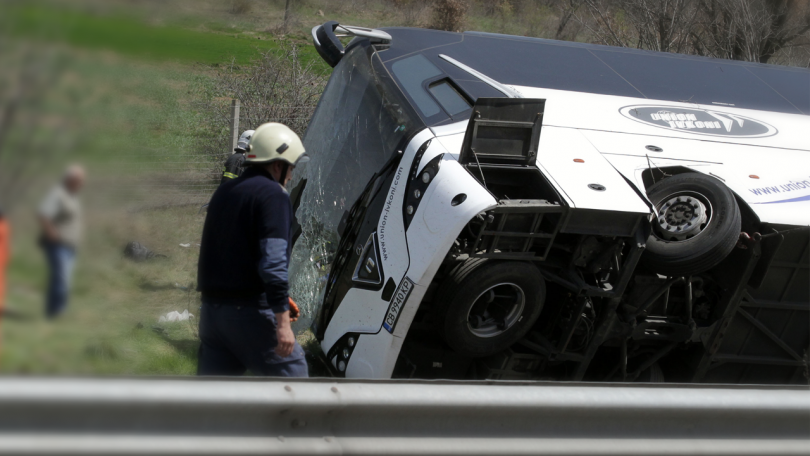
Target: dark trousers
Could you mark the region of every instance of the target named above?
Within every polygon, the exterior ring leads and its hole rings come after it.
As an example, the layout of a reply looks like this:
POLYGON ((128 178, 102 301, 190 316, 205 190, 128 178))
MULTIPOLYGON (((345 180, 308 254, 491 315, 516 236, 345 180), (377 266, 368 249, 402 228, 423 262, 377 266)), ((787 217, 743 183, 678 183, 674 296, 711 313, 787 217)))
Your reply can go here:
POLYGON ((276 321, 274 313, 269 309, 263 309, 253 306, 242 306, 206 303, 204 300, 201 310, 199 329, 201 342, 198 359, 198 375, 243 375, 248 369, 253 375, 262 376, 293 377, 308 377, 308 369, 303 350, 297 342, 291 355, 285 358, 279 357, 274 351, 277 345, 276 321))
POLYGON ((42 245, 45 252, 49 270, 49 275, 48 288, 46 296, 46 316, 49 318, 54 318, 63 312, 67 305, 73 267, 75 259, 75 249, 65 245, 47 242, 42 245))

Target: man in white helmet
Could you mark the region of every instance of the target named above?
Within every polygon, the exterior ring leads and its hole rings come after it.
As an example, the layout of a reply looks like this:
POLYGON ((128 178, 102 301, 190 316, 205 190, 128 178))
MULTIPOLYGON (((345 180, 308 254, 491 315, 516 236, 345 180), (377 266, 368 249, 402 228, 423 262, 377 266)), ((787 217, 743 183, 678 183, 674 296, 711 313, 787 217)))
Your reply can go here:
POLYGON ((308 372, 303 350, 297 343, 290 325, 290 300, 288 294, 288 268, 291 251, 291 236, 292 206, 286 188, 296 165, 308 160, 301 140, 291 129, 279 123, 266 123, 256 129, 247 148, 245 163, 247 167, 242 175, 221 185, 211 198, 203 231, 198 269, 198 289, 202 294, 198 375, 240 375, 249 369, 254 375, 306 377, 308 372))
POLYGON ((244 169, 245 155, 250 140, 255 131, 253 130, 246 130, 241 135, 237 143, 237 147, 234 149, 234 153, 229 156, 224 163, 223 174, 221 180, 220 185, 241 175, 244 169))

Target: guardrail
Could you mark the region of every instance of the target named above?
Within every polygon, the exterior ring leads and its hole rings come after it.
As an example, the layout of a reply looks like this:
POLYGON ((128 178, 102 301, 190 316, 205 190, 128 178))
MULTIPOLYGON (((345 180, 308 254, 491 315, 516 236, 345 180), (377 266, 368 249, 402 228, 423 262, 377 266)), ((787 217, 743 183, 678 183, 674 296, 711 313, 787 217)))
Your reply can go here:
POLYGON ((462 455, 507 454, 575 455, 719 454, 728 455, 785 455, 810 454, 810 391, 806 388, 730 386, 523 383, 501 382, 460 382, 338 381, 327 379, 284 381, 277 379, 72 379, 0 378, 0 454, 328 454, 387 455, 412 454, 462 455))

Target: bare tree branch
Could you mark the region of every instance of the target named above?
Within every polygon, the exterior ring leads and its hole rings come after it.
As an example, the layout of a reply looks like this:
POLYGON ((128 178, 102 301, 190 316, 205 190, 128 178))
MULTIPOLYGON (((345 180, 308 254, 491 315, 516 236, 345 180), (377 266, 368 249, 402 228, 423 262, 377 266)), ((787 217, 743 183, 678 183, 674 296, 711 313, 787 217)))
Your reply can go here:
MULTIPOLYGON (((584 7, 584 15, 578 12, 573 16, 590 33, 592 42, 617 46, 701 55, 722 58, 766 63, 783 50, 797 44, 803 47, 810 46, 810 1, 804 0, 581 0, 584 7)), ((562 9, 569 6, 566 2, 575 0, 556 0, 562 9)), ((558 27, 564 27, 563 15, 558 27)), ((797 64, 805 65, 805 59, 797 64)))

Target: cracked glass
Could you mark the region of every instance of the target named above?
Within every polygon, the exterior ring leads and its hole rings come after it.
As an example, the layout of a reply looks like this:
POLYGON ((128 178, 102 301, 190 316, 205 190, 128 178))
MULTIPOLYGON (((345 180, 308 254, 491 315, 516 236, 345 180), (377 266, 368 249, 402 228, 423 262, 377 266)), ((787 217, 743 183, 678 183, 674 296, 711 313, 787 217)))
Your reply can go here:
MULTIPOLYGON (((311 161, 296 169, 296 180, 290 187, 294 189, 305 180, 295 216, 302 230, 293 250, 290 268, 290 294, 302 309, 302 318, 296 323, 297 329, 308 327, 317 311, 340 238, 338 228, 341 219, 361 194, 369 181, 386 163, 415 129, 424 127, 409 106, 404 104, 399 92, 373 49, 361 43, 351 48, 334 70, 304 137, 304 144, 311 161)), ((294 205, 297 196, 293 189, 294 205)))

